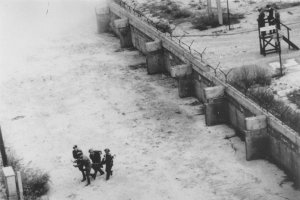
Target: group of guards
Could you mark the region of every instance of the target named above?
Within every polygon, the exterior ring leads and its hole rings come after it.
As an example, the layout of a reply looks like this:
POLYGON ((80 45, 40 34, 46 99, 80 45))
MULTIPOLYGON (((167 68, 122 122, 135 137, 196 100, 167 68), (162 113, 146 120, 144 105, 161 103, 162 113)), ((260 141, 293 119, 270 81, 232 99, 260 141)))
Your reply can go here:
POLYGON ((110 180, 109 179, 113 172, 112 173, 113 159, 115 157, 110 154, 110 150, 108 148, 104 149, 105 154, 101 160, 101 156, 102 152, 98 150, 89 149, 89 158, 83 154, 82 150, 77 147, 79 146, 75 145, 74 144, 72 153, 75 160, 76 161, 72 161, 75 163, 74 167, 78 167, 82 174, 83 178, 81 181, 83 182, 87 180, 87 182, 86 186, 90 184, 90 176, 91 176, 95 179, 98 172, 99 172, 101 177, 104 173, 103 169, 102 171, 103 165, 105 165, 106 176, 106 180, 110 180), (92 175, 91 173, 91 169, 93 169, 94 173, 92 175))
POLYGON ((280 15, 278 11, 272 6, 270 5, 268 5, 264 8, 259 9, 259 15, 258 19, 259 27, 265 27, 265 12, 269 13, 268 14, 267 18, 266 18, 269 25, 276 25, 276 28, 279 29, 280 29, 280 15))

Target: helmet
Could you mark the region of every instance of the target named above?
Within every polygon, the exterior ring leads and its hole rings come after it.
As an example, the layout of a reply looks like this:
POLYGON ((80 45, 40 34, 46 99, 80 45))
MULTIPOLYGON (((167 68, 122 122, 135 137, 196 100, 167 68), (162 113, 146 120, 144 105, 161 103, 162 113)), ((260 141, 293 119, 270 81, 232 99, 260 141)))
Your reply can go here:
POLYGON ((91 148, 91 150, 90 148, 88 152, 91 153, 95 151, 91 148))
POLYGON ((77 148, 77 145, 75 145, 74 144, 73 149, 77 148))
POLYGON ((104 148, 104 152, 110 152, 110 149, 106 148, 105 150, 104 148))

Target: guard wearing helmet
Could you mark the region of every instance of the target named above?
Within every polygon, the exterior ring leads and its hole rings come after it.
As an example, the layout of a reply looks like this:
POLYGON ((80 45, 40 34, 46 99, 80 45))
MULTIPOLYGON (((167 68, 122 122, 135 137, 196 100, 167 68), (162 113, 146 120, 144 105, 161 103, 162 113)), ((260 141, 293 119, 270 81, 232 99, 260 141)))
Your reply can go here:
POLYGON ((83 174, 82 172, 83 177, 82 181, 83 183, 86 179, 87 181, 87 182, 86 186, 90 184, 90 178, 91 164, 90 159, 81 152, 79 152, 78 155, 79 158, 78 159, 77 165, 75 165, 75 167, 82 168, 82 170, 83 174))
POLYGON ((98 171, 99 171, 101 176, 102 174, 103 176, 104 172, 101 168, 102 168, 101 157, 102 152, 97 150, 89 149, 90 156, 89 154, 89 156, 92 161, 92 167, 94 171, 94 174, 90 175, 95 179, 98 171))
POLYGON ((78 153, 81 152, 82 154, 82 150, 77 147, 79 146, 75 145, 74 144, 72 154, 74 159, 77 160, 78 158, 78 153))
POLYGON ((72 162, 76 163, 77 164, 73 166, 75 167, 79 167, 78 168, 81 172, 83 177, 82 182, 86 180, 85 175, 85 171, 84 173, 83 167, 84 166, 80 165, 80 161, 79 158, 81 154, 82 156, 82 150, 77 147, 79 146, 75 145, 73 147, 73 153, 72 151, 73 157, 76 160, 72 162))
POLYGON ((112 174, 113 158, 113 157, 110 153, 110 151, 107 147, 104 151, 105 153, 104 157, 102 161, 102 164, 103 162, 106 166, 105 170, 106 172, 106 180, 110 180, 109 179, 112 174))

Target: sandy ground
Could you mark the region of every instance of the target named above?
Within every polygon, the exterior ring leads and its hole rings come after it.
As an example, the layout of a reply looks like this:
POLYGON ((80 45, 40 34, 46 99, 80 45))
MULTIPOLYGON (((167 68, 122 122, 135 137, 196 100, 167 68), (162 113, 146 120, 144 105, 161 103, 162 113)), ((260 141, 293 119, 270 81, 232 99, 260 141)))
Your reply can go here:
POLYGON ((198 115, 199 106, 191 106, 197 100, 193 98, 179 99, 175 80, 163 75, 147 76, 145 68, 133 68, 128 65, 145 63, 145 59, 138 51, 119 50, 119 40, 109 34, 96 34, 96 25, 94 11, 95 1, 29 1, 25 3, 6 1, 0 3, 1 25, 0 121, 6 145, 16 151, 26 165, 40 168, 49 172, 51 179, 50 199, 57 200, 69 199, 88 200, 104 199, 109 200, 159 199, 164 200, 169 199, 242 200, 280 200, 284 199, 299 200, 300 192, 293 189, 291 182, 285 182, 285 174, 274 165, 264 161, 245 161, 244 143, 234 136, 230 141, 223 138, 234 134, 233 130, 226 126, 205 127, 204 115, 198 115), (86 154, 88 148, 102 149, 109 147, 116 156, 113 177, 107 182, 100 176, 87 187, 81 181, 80 172, 71 165, 71 151, 74 144, 79 145, 86 154))

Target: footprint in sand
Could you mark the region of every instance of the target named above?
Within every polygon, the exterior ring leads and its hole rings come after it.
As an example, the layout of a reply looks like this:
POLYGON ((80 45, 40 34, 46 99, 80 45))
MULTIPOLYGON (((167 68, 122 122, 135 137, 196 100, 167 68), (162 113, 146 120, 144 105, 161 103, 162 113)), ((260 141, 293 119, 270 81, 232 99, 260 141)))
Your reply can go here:
POLYGON ((77 195, 73 193, 69 195, 66 197, 70 199, 75 199, 77 195))

